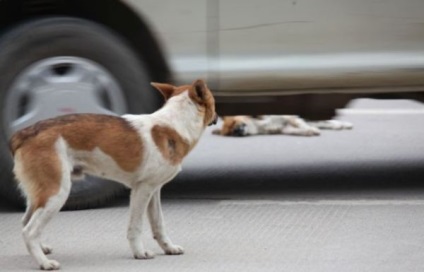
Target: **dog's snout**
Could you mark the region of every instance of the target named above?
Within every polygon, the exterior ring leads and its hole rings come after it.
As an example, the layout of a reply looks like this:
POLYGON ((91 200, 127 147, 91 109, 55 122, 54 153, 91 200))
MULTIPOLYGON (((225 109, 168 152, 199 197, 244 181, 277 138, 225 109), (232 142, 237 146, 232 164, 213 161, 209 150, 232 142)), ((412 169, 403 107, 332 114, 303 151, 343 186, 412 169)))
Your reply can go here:
POLYGON ((245 134, 246 126, 247 125, 243 123, 241 124, 240 124, 234 127, 233 131, 233 135, 236 136, 244 136, 245 134))
POLYGON ((215 113, 214 117, 211 123, 209 123, 209 126, 217 124, 218 120, 218 115, 215 113))

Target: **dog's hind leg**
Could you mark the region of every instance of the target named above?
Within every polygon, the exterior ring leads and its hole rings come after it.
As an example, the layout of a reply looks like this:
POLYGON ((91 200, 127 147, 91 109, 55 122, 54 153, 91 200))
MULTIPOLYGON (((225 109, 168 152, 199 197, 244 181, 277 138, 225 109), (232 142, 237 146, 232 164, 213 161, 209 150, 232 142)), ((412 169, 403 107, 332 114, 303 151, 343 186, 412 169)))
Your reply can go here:
MULTIPOLYGON (((25 227, 29 222, 31 218, 34 211, 32 206, 30 202, 27 203, 27 208, 25 214, 22 219, 23 226, 25 229, 25 227)), ((52 248, 49 246, 45 244, 41 243, 40 245, 44 254, 48 254, 52 253, 52 248)))
POLYGON ((42 270, 55 270, 60 268, 60 264, 56 261, 48 259, 45 254, 48 254, 52 252, 52 248, 40 242, 42 231, 54 215, 58 213, 68 197, 70 189, 70 178, 69 176, 62 179, 60 188, 58 193, 49 197, 48 198, 44 206, 38 207, 34 212, 30 220, 23 230, 23 236, 29 252, 32 255, 39 265, 42 270))
POLYGON ((179 255, 184 253, 184 249, 180 246, 173 244, 173 243, 166 233, 164 220, 163 219, 163 215, 161 206, 160 193, 160 187, 153 195, 149 203, 148 210, 148 216, 151 226, 154 237, 157 241, 160 246, 165 252, 166 254, 171 255, 179 255))
POLYGON ((30 202, 28 200, 27 203, 27 207, 24 215, 22 219, 22 223, 24 228, 27 225, 31 218, 34 210, 33 209, 33 208, 30 202))
POLYGON ((27 197, 27 200, 30 204, 23 222, 27 221, 23 229, 23 237, 28 250, 42 270, 55 270, 60 268, 60 264, 56 261, 48 259, 45 254, 51 252, 51 248, 45 245, 41 244, 40 240, 42 232, 46 225, 54 215, 58 213, 69 195, 71 185, 70 172, 71 167, 65 158, 64 151, 64 145, 56 143, 54 148, 43 148, 36 150, 22 150, 15 158, 15 173, 27 197))

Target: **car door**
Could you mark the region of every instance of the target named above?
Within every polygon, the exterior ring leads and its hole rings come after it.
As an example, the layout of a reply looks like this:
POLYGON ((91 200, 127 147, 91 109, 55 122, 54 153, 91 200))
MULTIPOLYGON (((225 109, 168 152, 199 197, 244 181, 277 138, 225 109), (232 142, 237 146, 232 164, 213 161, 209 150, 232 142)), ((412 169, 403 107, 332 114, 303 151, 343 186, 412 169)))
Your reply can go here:
POLYGON ((234 0, 217 1, 210 0, 209 5, 220 14, 209 28, 218 30, 214 40, 215 52, 215 64, 211 66, 210 74, 215 75, 219 91, 229 94, 291 92, 337 91, 354 92, 370 91, 374 92, 423 89, 424 82, 424 1, 410 0, 234 0))

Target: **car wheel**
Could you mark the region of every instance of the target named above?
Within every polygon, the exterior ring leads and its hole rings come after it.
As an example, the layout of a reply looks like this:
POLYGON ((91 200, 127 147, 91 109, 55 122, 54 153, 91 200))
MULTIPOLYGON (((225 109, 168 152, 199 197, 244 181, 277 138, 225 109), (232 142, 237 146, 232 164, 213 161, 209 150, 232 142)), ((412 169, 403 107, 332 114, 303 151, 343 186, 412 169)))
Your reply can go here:
MULTIPOLYGON (((1 106, 0 116, 3 127, 0 137, 0 195, 9 202, 21 206, 25 204, 12 175, 13 161, 8 148, 8 140, 13 133, 40 120, 63 114, 81 112, 111 114, 138 113, 150 113, 160 106, 160 97, 151 89, 147 69, 130 48, 118 35, 100 25, 83 19, 63 17, 55 17, 30 21, 11 29, 0 38, 0 100, 1 106)), ((77 209, 98 207, 104 205, 125 192, 125 188, 117 183, 88 176, 85 181, 74 182, 65 209, 77 209)))

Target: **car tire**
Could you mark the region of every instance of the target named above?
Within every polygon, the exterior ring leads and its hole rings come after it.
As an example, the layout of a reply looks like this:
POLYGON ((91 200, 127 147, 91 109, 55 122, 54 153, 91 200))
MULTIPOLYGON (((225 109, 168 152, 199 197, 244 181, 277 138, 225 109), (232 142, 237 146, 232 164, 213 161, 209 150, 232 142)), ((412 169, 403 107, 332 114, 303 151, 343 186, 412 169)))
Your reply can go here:
MULTIPOLYGON (((35 62, 48 58, 66 56, 84 58, 100 65, 114 77, 124 92, 125 101, 128 111, 132 113, 150 113, 157 109, 161 102, 160 96, 151 88, 148 71, 144 65, 125 41, 121 37, 110 30, 96 23, 84 19, 65 17, 54 17, 29 21, 12 28, 0 37, 0 105, 4 108, 10 88, 20 73, 35 62)), ((74 182, 68 200, 63 209, 80 209, 100 207, 109 203, 118 196, 122 195, 127 190, 121 184, 92 177, 87 177, 85 181, 74 182)), ((8 146, 8 140, 9 136, 7 132, 9 125, 2 110, 0 114, 3 126, 0 136, 0 174, 2 178, 0 182, 0 196, 11 204, 23 207, 25 202, 12 175, 13 161, 8 146)))

